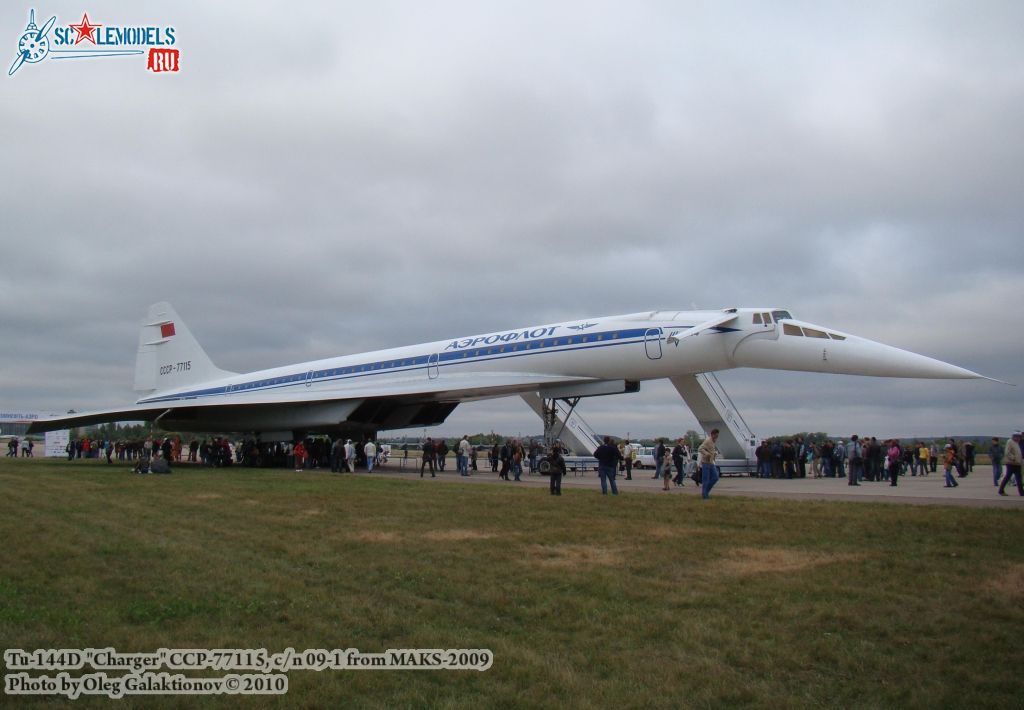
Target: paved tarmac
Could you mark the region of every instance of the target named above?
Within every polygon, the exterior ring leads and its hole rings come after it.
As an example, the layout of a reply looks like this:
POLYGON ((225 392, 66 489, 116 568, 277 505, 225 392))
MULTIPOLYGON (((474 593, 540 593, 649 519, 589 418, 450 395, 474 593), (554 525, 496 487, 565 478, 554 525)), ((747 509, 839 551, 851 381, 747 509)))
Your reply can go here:
MULTIPOLYGON (((743 476, 724 476, 713 489, 712 497, 731 496, 764 497, 803 500, 823 500, 1004 508, 1024 510, 1024 498, 1018 495, 1015 486, 1007 485, 1007 496, 1001 497, 993 484, 991 466, 976 466, 974 472, 965 477, 956 479, 960 485, 955 488, 944 488, 944 476, 941 471, 925 476, 900 476, 898 487, 893 487, 887 482, 862 482, 860 486, 848 486, 846 478, 764 479, 743 476)), ((425 483, 459 482, 473 484, 548 488, 547 476, 522 474, 522 482, 500 480, 490 469, 478 471, 469 477, 461 477, 450 465, 433 480, 426 474, 425 483)), ((700 496, 700 489, 689 478, 683 487, 672 486, 668 493, 662 491, 662 482, 653 480, 651 470, 634 471, 633 480, 625 480, 621 474, 616 479, 621 494, 641 493, 678 496, 700 496)), ((372 474, 419 480, 419 460, 411 458, 404 462, 396 458, 372 474)), ((576 475, 569 473, 563 480, 563 494, 570 494, 575 489, 601 489, 596 471, 576 475)))

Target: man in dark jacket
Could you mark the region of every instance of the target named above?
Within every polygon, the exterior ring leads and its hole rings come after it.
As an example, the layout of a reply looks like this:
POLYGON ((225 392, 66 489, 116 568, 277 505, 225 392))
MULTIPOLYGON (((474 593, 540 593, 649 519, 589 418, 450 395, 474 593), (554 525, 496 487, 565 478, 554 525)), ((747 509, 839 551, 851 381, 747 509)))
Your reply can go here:
POLYGON ((593 456, 598 460, 598 471, 603 495, 607 495, 609 484, 613 495, 617 495, 618 491, 615 479, 621 454, 616 446, 611 443, 610 437, 604 436, 604 443, 593 452, 593 456))
POLYGON ((566 472, 566 465, 561 453, 561 447, 556 443, 553 448, 551 454, 548 458, 551 467, 549 484, 550 488, 550 494, 560 496, 562 479, 566 472))
POLYGON ((686 468, 686 461, 688 455, 682 438, 679 438, 671 453, 672 462, 678 472, 672 481, 678 486, 684 486, 684 476, 686 468))
POLYGON ((435 470, 436 450, 432 438, 428 437, 422 446, 422 453, 420 477, 424 477, 424 468, 429 465, 431 472, 431 477, 436 477, 435 470))
POLYGON ((161 450, 163 458, 166 462, 169 469, 170 466, 173 446, 169 437, 164 439, 164 440, 161 446, 161 450))

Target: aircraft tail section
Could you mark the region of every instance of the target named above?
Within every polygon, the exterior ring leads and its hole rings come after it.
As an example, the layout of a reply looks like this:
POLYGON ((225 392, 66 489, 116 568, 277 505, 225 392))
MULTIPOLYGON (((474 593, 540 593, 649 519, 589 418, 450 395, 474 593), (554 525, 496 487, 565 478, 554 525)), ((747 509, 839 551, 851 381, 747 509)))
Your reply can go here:
POLYGON ((163 302, 150 306, 140 330, 134 385, 136 391, 145 394, 174 389, 235 374, 217 368, 210 359, 170 304, 163 302))

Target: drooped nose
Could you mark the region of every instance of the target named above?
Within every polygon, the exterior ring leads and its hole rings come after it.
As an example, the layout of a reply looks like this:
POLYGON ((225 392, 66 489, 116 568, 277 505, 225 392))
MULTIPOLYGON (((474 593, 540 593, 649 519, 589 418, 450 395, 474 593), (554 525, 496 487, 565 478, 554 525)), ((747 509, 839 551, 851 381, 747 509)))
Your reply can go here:
POLYGON ((883 377, 938 379, 972 379, 985 377, 970 370, 922 355, 812 324, 791 320, 781 323, 776 338, 751 337, 742 341, 733 353, 733 359, 738 367, 764 368, 883 377))

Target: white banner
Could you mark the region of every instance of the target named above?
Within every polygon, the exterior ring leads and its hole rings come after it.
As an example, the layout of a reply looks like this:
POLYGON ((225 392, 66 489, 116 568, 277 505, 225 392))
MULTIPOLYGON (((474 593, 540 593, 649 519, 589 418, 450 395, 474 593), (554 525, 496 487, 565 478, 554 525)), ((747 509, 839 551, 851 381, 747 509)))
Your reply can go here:
POLYGON ((45 457, 67 457, 66 448, 69 442, 69 430, 45 432, 45 457))

